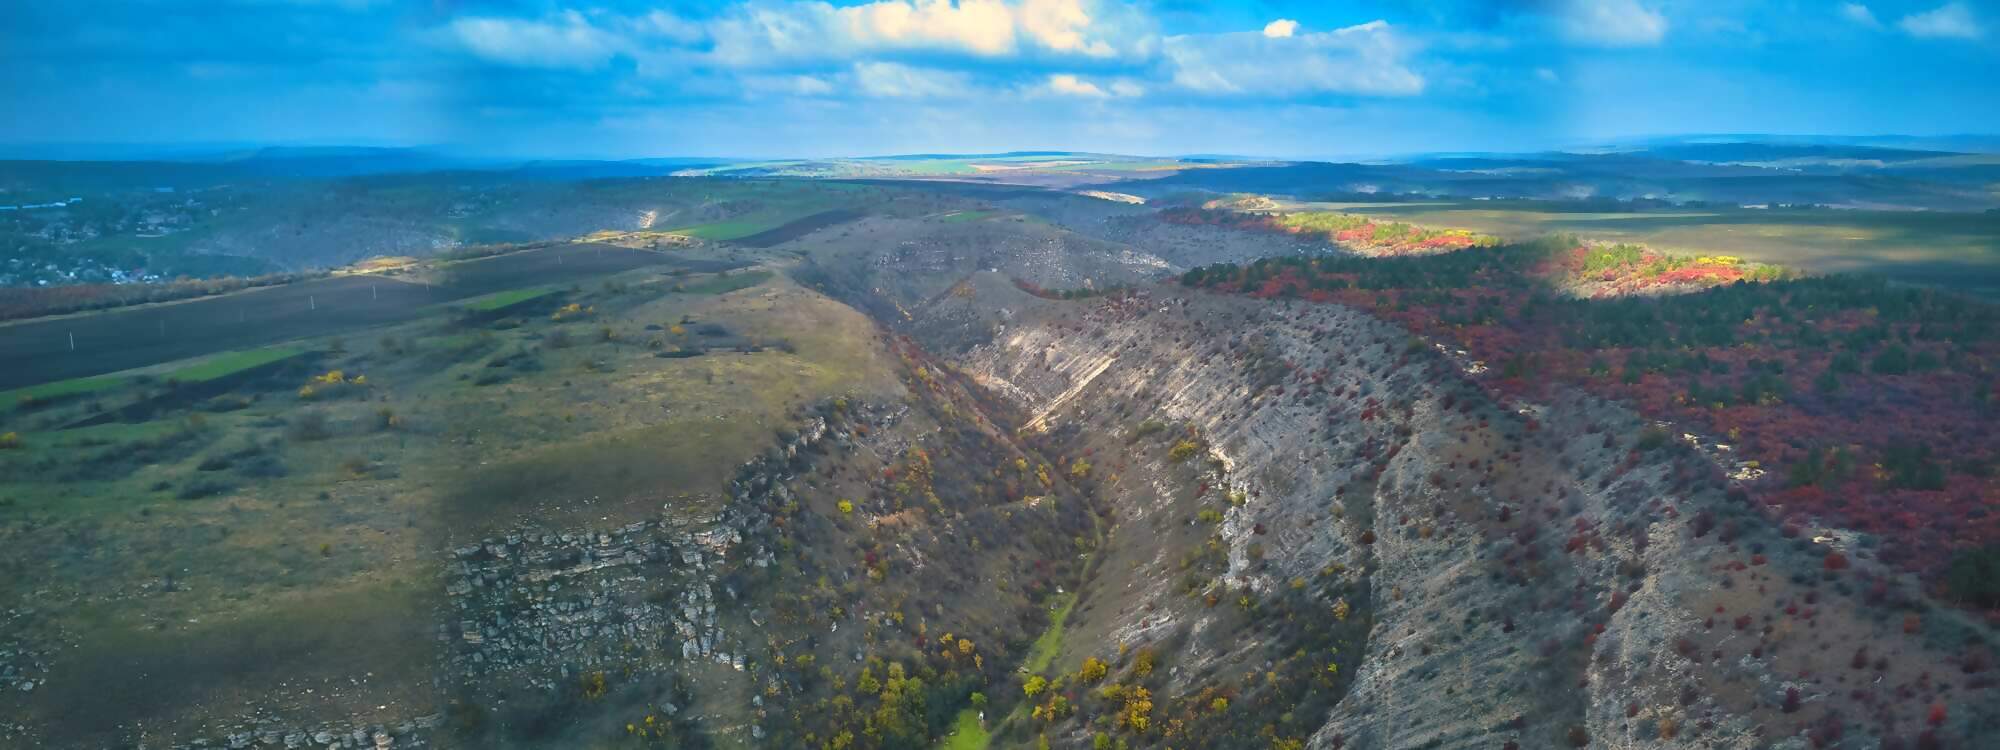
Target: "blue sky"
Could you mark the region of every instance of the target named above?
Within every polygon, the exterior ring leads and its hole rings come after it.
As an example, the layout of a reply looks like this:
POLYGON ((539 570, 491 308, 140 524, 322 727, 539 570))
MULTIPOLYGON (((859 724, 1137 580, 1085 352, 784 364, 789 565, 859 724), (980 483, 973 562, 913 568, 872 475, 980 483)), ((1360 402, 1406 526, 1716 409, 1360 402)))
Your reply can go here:
POLYGON ((1633 136, 1696 132, 1932 135, 2000 130, 2000 1, 1812 2, 1801 0, 1383 0, 1352 2, 1145 0, 876 0, 862 2, 606 0, 25 0, 0 4, 0 142, 374 144, 447 146, 470 153, 532 157, 807 156, 1028 149, 1330 157, 1454 150, 1529 150, 1633 136))

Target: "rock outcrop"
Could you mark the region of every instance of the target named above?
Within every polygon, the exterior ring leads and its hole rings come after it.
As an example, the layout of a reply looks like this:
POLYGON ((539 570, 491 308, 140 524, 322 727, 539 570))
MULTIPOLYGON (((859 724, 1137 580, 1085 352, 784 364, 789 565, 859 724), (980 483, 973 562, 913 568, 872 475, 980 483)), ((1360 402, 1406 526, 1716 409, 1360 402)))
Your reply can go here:
MULTIPOLYGON (((1132 435, 1142 419, 1175 426, 1215 464, 1195 494, 1175 482, 1174 456, 1135 455, 1113 497, 1122 526, 1106 553, 1148 566, 1112 590, 1091 591, 1119 621, 1099 629, 1123 642, 1180 644, 1203 673, 1229 663, 1256 670, 1267 639, 1203 637, 1226 618, 1175 586, 1176 554, 1149 551, 1195 512, 1187 497, 1217 486, 1231 501, 1215 532, 1227 543, 1226 588, 1258 596, 1332 573, 1361 598, 1350 606, 1370 624, 1352 684, 1310 737, 1316 748, 1518 747, 1875 747, 1877 741, 1974 735, 1978 719, 1951 724, 1945 715, 1994 716, 1995 699, 1982 663, 1954 651, 1979 627, 1948 611, 1926 616, 1922 632, 1905 626, 1928 607, 1913 585, 1879 570, 1836 570, 1821 561, 1853 535, 1779 530, 1732 496, 1723 468, 1619 407, 1579 395, 1548 404, 1498 404, 1434 346, 1396 327, 1347 308, 1263 302, 1158 289, 1148 296, 1070 306, 1018 324, 967 357, 967 371, 1037 414, 1035 425, 1083 436, 1132 435), (1927 723, 1925 710, 1941 701, 1968 704, 1927 723), (1940 674, 1971 674, 1961 685, 1938 685, 1940 674), (1150 519, 1157 532, 1127 532, 1150 519)), ((1177 674, 1175 691, 1197 691, 1201 681, 1177 674)), ((1344 615, 1350 603, 1323 602, 1344 615)))

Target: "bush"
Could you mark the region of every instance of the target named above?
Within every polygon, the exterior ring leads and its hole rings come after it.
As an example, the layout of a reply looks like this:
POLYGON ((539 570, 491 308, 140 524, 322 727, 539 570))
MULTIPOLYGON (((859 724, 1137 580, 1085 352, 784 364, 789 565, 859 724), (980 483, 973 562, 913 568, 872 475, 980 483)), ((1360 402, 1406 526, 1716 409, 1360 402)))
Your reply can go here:
POLYGON ((1145 420, 1138 425, 1134 430, 1131 437, 1132 441, 1136 441, 1166 430, 1167 425, 1163 422, 1156 420, 1145 420))
POLYGON ((1932 460, 1930 446, 1908 441, 1896 443, 1885 450, 1881 464, 1884 470, 1888 473, 1891 486, 1907 489, 1928 490, 1942 490, 1945 486, 1944 468, 1932 460))
POLYGON ((208 478, 198 478, 186 484, 177 495, 178 499, 185 500, 199 499, 228 493, 234 489, 233 485, 216 479, 208 478))
POLYGON ((1636 448, 1641 451, 1650 451, 1659 449, 1667 445, 1670 439, 1669 433, 1663 429, 1652 427, 1642 431, 1637 441, 1636 448))
POLYGON ((332 434, 326 414, 315 409, 301 412, 287 421, 287 432, 291 438, 302 441, 315 441, 327 439, 332 434))
POLYGON ((236 394, 223 394, 210 399, 199 407, 205 411, 219 413, 237 411, 249 407, 253 401, 249 397, 236 394))
POLYGON ((281 461, 275 457, 265 454, 259 454, 234 463, 237 475, 249 479, 266 479, 283 477, 289 472, 281 461))
POLYGON ((1910 368, 1910 359, 1906 350, 1899 346, 1892 345, 1876 356, 1871 363, 1871 370, 1877 374, 1883 374, 1894 375, 1907 373, 1910 368))
POLYGON ((1961 602, 1983 608, 2000 608, 2000 545, 1990 545, 1980 549, 1962 552, 1951 561, 1944 580, 1950 597, 1961 602))

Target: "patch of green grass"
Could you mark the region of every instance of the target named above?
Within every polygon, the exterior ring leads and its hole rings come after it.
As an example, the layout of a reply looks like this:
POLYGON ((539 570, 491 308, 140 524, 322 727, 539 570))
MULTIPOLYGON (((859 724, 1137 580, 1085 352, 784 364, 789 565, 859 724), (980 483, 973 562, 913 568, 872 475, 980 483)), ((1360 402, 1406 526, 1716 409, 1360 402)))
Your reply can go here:
POLYGON ((748 271, 724 275, 718 275, 698 281, 681 285, 681 291, 688 293, 718 295, 760 285, 771 277, 773 273, 766 271, 748 271))
POLYGON ((989 733, 980 725, 977 709, 965 708, 958 713, 949 734, 937 746, 937 750, 985 750, 990 742, 989 733))
POLYGON ((203 383, 249 370, 304 355, 308 350, 291 347, 270 347, 261 349, 230 352, 209 359, 197 364, 177 369, 167 374, 166 379, 186 383, 203 383))
POLYGON ((113 389, 126 383, 125 377, 105 375, 65 380, 17 389, 0 393, 0 407, 31 401, 40 401, 80 395, 113 389))
POLYGON ((1059 652, 1063 641, 1064 624, 1077 599, 1074 593, 1055 596, 1056 603, 1047 627, 1032 645, 1029 656, 1024 665, 1030 673, 1038 674, 1046 671, 1059 652))
POLYGON ((482 296, 457 304, 462 309, 473 312, 497 312, 533 300, 539 299, 555 293, 555 288, 535 287, 506 291, 482 296))

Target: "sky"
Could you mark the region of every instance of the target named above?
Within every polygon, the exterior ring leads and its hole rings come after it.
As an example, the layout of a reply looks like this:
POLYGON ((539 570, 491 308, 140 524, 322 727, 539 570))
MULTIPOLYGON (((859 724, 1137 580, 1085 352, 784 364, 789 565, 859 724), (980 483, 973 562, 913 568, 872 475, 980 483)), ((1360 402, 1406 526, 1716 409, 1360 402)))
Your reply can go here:
POLYGON ((545 158, 716 156, 768 158, 1055 149, 1140 154, 1203 154, 1328 158, 1448 151, 1525 151, 1674 133, 1915 134, 1993 133, 2000 112, 2000 0, 1432 0, 1201 2, 1197 0, 713 0, 0 0, 0 144, 246 144, 428 146, 469 155, 545 158))

